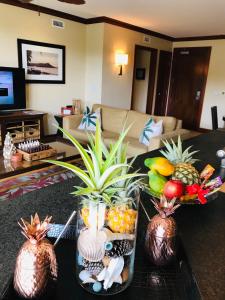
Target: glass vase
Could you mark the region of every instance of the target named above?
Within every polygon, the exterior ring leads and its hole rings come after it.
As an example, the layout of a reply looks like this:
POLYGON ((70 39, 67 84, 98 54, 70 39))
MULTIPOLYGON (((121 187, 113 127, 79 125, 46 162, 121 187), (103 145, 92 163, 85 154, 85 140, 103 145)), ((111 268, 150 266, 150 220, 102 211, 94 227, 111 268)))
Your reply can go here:
POLYGON ((136 236, 138 213, 138 202, 139 196, 136 195, 132 200, 124 203, 111 206, 98 202, 91 201, 87 199, 80 201, 79 210, 77 218, 77 242, 76 265, 76 273, 77 279, 81 286, 89 292, 100 295, 112 295, 120 292, 128 287, 132 280, 134 269, 134 263, 136 240, 136 236))

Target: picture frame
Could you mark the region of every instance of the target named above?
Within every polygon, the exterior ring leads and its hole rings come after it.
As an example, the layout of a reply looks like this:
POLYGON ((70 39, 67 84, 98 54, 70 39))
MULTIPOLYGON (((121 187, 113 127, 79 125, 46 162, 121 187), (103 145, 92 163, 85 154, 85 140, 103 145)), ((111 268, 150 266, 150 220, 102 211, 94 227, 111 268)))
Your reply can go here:
POLYGON ((25 74, 26 82, 29 83, 57 84, 65 84, 65 46, 28 40, 21 39, 17 39, 18 53, 18 59, 19 67, 25 69, 25 74))
POLYGON ((136 68, 136 80, 145 80, 145 76, 146 70, 145 68, 136 68))

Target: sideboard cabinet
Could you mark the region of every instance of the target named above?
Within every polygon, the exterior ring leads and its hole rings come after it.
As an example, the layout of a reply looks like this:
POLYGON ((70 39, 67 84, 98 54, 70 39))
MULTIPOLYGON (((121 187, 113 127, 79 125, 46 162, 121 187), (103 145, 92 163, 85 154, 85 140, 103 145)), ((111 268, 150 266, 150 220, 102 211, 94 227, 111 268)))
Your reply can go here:
POLYGON ((22 111, 0 112, 0 147, 2 148, 4 144, 4 140, 7 132, 10 132, 14 143, 17 143, 32 139, 40 139, 44 136, 43 119, 45 113, 40 112, 32 110, 24 110, 22 111))

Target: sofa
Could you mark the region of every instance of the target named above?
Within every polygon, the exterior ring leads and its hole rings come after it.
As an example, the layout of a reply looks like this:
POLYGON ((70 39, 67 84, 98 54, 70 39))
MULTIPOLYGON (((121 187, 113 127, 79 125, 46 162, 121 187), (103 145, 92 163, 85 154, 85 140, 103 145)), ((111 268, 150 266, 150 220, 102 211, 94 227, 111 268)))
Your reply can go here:
MULTIPOLYGON (((190 131, 182 128, 182 121, 170 116, 158 116, 150 115, 131 110, 120 109, 98 104, 94 104, 92 108, 93 112, 100 108, 101 108, 101 121, 102 133, 104 141, 107 146, 116 141, 119 135, 123 129, 124 125, 128 126, 133 124, 126 137, 125 141, 128 145, 127 153, 130 157, 157 149, 163 146, 162 139, 168 139, 173 138, 175 141, 179 135, 183 138, 190 133, 190 131), (146 122, 148 121, 151 116, 156 122, 162 119, 163 121, 163 131, 162 135, 151 138, 149 147, 140 143, 139 138, 146 122)), ((80 123, 83 115, 71 115, 63 118, 63 129, 67 130, 71 134, 82 143, 87 143, 88 139, 86 131, 77 129, 80 123)))

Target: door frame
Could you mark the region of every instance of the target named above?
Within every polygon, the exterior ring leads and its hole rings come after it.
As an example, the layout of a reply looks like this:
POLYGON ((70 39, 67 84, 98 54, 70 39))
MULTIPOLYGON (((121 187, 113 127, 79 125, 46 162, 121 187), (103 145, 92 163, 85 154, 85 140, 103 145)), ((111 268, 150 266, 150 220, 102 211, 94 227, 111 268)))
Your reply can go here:
POLYGON ((211 53, 212 47, 210 46, 193 47, 195 46, 191 47, 177 47, 173 49, 172 62, 171 72, 170 81, 169 94, 167 106, 167 113, 168 115, 169 107, 170 105, 172 100, 173 86, 173 79, 174 61, 174 53, 180 51, 186 51, 189 49, 195 49, 195 48, 207 50, 206 57, 208 64, 205 64, 204 67, 204 75, 202 80, 203 84, 202 90, 199 101, 199 107, 198 112, 196 118, 196 130, 199 130, 200 128, 200 123, 202 114, 202 110, 204 101, 206 87, 207 83, 208 73, 210 62, 211 53))
POLYGON ((130 107, 132 110, 134 102, 133 99, 135 78, 136 76, 136 67, 137 51, 140 50, 145 50, 150 52, 151 54, 149 72, 148 89, 147 94, 146 113, 151 114, 152 112, 153 103, 154 97, 155 84, 156 76, 156 68, 157 64, 158 50, 154 48, 149 47, 135 44, 135 48, 134 57, 133 76, 132 86, 131 103, 130 107))
MULTIPOLYGON (((162 60, 163 55, 165 54, 169 55, 169 70, 168 75, 167 86, 165 90, 165 114, 157 114, 157 115, 162 116, 167 115, 167 107, 170 91, 170 81, 172 65, 173 53, 173 51, 165 50, 160 50, 159 52, 158 67, 157 76, 156 91, 155 98, 154 113, 152 114, 156 115, 156 108, 157 101, 159 90, 161 77, 160 70, 160 64, 162 60)), ((165 69, 164 70, 165 72, 165 69)))

